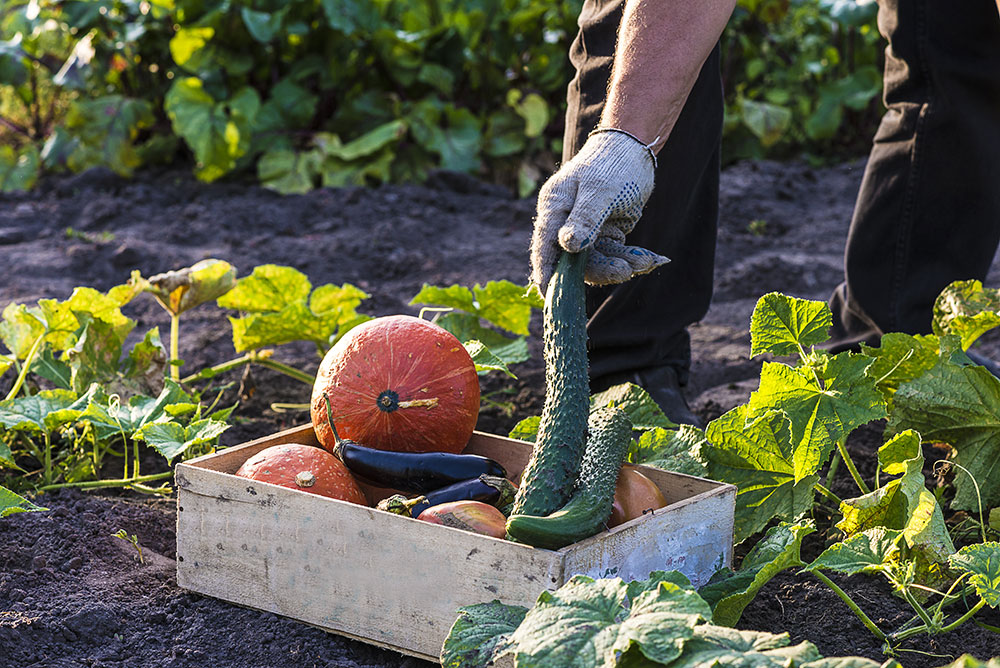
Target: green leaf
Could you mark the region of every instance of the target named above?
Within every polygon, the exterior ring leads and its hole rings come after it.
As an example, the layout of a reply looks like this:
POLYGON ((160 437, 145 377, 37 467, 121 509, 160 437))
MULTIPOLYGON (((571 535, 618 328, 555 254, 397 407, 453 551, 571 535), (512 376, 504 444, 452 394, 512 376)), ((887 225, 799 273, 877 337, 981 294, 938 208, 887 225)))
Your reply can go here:
POLYGON ((291 267, 267 264, 254 267, 251 275, 240 278, 235 286, 216 301, 220 307, 249 312, 277 312, 297 301, 307 299, 312 287, 307 275, 291 267))
POLYGON ((236 269, 226 261, 214 259, 204 259, 189 267, 156 275, 149 278, 147 289, 167 311, 174 316, 204 303, 215 300, 231 290, 236 283, 236 269))
POLYGON ((509 365, 525 361, 530 357, 527 342, 524 336, 510 338, 493 329, 483 327, 478 316, 462 312, 451 312, 437 318, 433 322, 451 333, 462 342, 474 340, 480 341, 489 348, 492 353, 509 365))
POLYGON ((627 458, 628 463, 643 465, 684 474, 704 477, 707 473, 704 464, 695 457, 707 440, 703 431, 690 425, 682 425, 677 429, 665 429, 657 427, 643 432, 630 448, 627 458))
POLYGON ((369 131, 345 144, 340 144, 339 141, 319 142, 317 146, 324 157, 332 157, 346 162, 350 162, 371 156, 390 144, 399 140, 407 133, 407 124, 401 120, 394 120, 383 124, 369 131))
POLYGON ((823 368, 816 371, 824 386, 818 386, 812 368, 793 368, 779 363, 765 362, 762 369, 759 389, 752 394, 749 405, 754 416, 777 408, 786 413, 792 424, 792 441, 795 445, 794 460, 796 482, 812 474, 822 466, 835 446, 845 441, 850 432, 861 425, 886 416, 885 402, 875 385, 875 380, 867 375, 866 371, 873 361, 861 355, 845 352, 826 359, 823 368))
POLYGON ((939 336, 948 335, 956 335, 960 337, 963 350, 967 350, 982 334, 1000 325, 1000 290, 984 288, 979 280, 954 281, 944 289, 937 298, 934 304, 932 326, 933 332, 939 336))
POLYGON ((15 513, 22 512, 45 511, 49 509, 37 505, 0 485, 0 519, 15 513))
POLYGON ((549 122, 549 110, 548 105, 543 97, 536 93, 530 93, 522 98, 518 93, 517 99, 512 101, 509 92, 507 101, 524 120, 524 136, 531 138, 541 136, 549 122))
POLYGON ((114 328, 134 327, 135 322, 122 314, 120 307, 126 303, 138 292, 140 288, 120 290, 113 287, 106 295, 90 287, 77 287, 66 301, 43 299, 38 302, 41 319, 46 324, 46 341, 57 350, 67 350, 77 343, 81 328, 92 319, 99 320, 110 325, 114 328))
POLYGON ((0 377, 14 364, 15 360, 13 357, 5 355, 0 355, 0 377))
POLYGON ((894 661, 887 662, 883 664, 877 662, 863 657, 852 656, 850 657, 828 657, 800 664, 800 668, 902 668, 899 664, 894 661))
POLYGON ((266 152, 259 159, 257 165, 258 178, 262 185, 285 195, 292 194, 302 194, 308 192, 314 188, 314 181, 320 169, 318 156, 312 152, 305 153, 279 149, 266 152))
POLYGON ((808 571, 830 570, 847 575, 853 575, 861 573, 870 574, 883 571, 889 563, 897 557, 899 550, 899 540, 902 535, 901 531, 886 528, 882 526, 877 526, 856 534, 845 540, 829 547, 804 569, 808 571))
POLYGON ((71 389, 72 385, 72 373, 69 365, 55 358, 52 351, 49 346, 44 346, 33 362, 30 371, 50 381, 57 387, 63 389, 71 389))
POLYGON ((473 315, 510 332, 524 336, 528 335, 532 309, 540 309, 543 303, 537 291, 505 280, 488 282, 485 287, 476 283, 472 289, 457 285, 442 288, 425 284, 418 293, 410 302, 411 306, 421 304, 453 308, 473 315))
POLYGON ((554 592, 543 592, 510 638, 509 652, 515 655, 517 666, 538 668, 562 668, 566 666, 613 665, 616 656, 635 647, 649 660, 667 663, 679 656, 686 640, 693 635, 695 625, 712 615, 710 608, 692 589, 662 580, 654 590, 641 592, 631 601, 627 598, 628 586, 619 579, 596 580, 578 575, 554 592))
POLYGON ((248 7, 240 7, 240 14, 246 28, 250 35, 259 43, 266 44, 273 40, 281 28, 287 9, 273 13, 253 10, 248 7))
POLYGON ((810 522, 791 524, 783 522, 769 530, 744 558, 738 571, 719 571, 698 592, 713 608, 713 623, 732 627, 738 623, 744 609, 752 601, 763 586, 781 571, 802 565, 800 553, 803 539, 816 530, 810 522))
POLYGON ((76 140, 73 149, 66 158, 67 166, 74 171, 80 171, 97 166, 109 167, 119 174, 128 177, 143 163, 136 143, 140 132, 152 126, 155 121, 152 103, 146 100, 128 98, 112 94, 93 99, 73 101, 62 124, 76 140))
POLYGON ((759 299, 752 314, 750 327, 751 341, 750 357, 768 353, 780 356, 794 354, 809 347, 826 341, 829 337, 829 329, 832 325, 832 313, 825 302, 811 301, 786 296, 779 293, 768 293, 759 299))
POLYGON ((217 101, 203 89, 202 81, 195 77, 177 78, 165 96, 164 107, 172 123, 174 131, 183 138, 193 151, 197 162, 196 173, 202 180, 213 181, 234 168, 238 159, 247 153, 250 147, 251 130, 260 106, 260 99, 255 90, 247 86, 240 89, 228 100, 217 101))
POLYGON ((646 430, 659 428, 666 429, 677 429, 678 425, 672 422, 663 412, 646 390, 640 386, 632 383, 625 383, 613 386, 602 392, 592 395, 590 401, 592 411, 597 408, 607 406, 616 406, 625 411, 632 423, 635 430, 646 430))
POLYGON ((794 646, 788 646, 789 640, 788 634, 777 635, 764 632, 739 630, 712 625, 696 627, 692 640, 685 644, 684 651, 680 658, 670 664, 671 668, 705 668, 719 666, 737 666, 751 668, 785 668, 822 658, 817 649, 810 643, 805 641, 794 646))
POLYGON ((218 302, 220 306, 250 312, 245 316, 231 319, 234 346, 239 352, 301 340, 314 342, 319 350, 324 353, 341 335, 370 317, 357 314, 356 307, 369 295, 350 284, 339 286, 329 284, 318 287, 310 294, 311 285, 307 277, 293 268, 274 265, 262 265, 255 268, 252 274, 239 280, 236 287, 218 302))
POLYGON ((125 360, 122 369, 123 376, 128 379, 141 379, 146 388, 158 391, 162 388, 168 355, 166 350, 160 339, 158 327, 147 331, 143 339, 135 344, 125 360))
POLYGON ((144 426, 159 420, 166 415, 170 406, 190 402, 191 398, 173 379, 165 378, 162 391, 155 398, 142 395, 133 396, 123 405, 107 396, 104 392, 96 392, 78 419, 90 422, 99 439, 106 439, 121 435, 131 437, 144 426))
POLYGON ((995 658, 991 659, 987 662, 983 662, 968 654, 964 654, 957 659, 943 668, 1000 668, 1000 658, 995 658))
POLYGON ((156 422, 144 425, 136 434, 154 448, 170 462, 193 446, 214 441, 230 426, 226 423, 211 419, 203 419, 193 422, 185 427, 176 422, 156 422))
POLYGON ((532 416, 520 420, 507 435, 511 438, 534 443, 537 437, 540 421, 540 416, 532 416))
POLYGON ((879 450, 879 462, 888 475, 902 475, 870 493, 854 499, 843 500, 840 507, 843 518, 836 526, 850 536, 878 527, 901 531, 909 548, 922 554, 928 566, 944 563, 955 550, 944 521, 944 516, 935 496, 926 486, 922 471, 924 460, 920 448, 920 436, 916 432, 906 431, 894 437, 879 450))
POLYGON ((65 353, 71 373, 71 388, 77 392, 82 392, 94 382, 108 382, 117 377, 119 362, 125 340, 136 322, 129 320, 115 325, 81 312, 77 316, 83 325, 75 345, 65 353))
POLYGON ((877 386, 887 401, 895 394, 901 384, 912 381, 934 366, 937 362, 939 353, 939 341, 936 335, 912 335, 901 333, 889 333, 882 336, 879 347, 873 348, 861 343, 861 353, 874 359, 867 372, 870 377, 877 379, 877 386))
POLYGON ((973 476, 981 493, 984 508, 1000 507, 1000 381, 983 367, 957 364, 945 349, 936 366, 915 380, 900 386, 893 399, 894 409, 887 424, 887 434, 898 433, 906 429, 912 429, 920 433, 925 441, 948 443, 954 450, 954 462, 969 471, 956 470, 955 477, 956 494, 951 506, 958 509, 979 511, 979 498, 976 487, 968 475, 973 476))
POLYGON ((708 424, 706 433, 709 443, 701 446, 699 456, 705 462, 709 478, 736 485, 738 489, 735 522, 735 539, 737 543, 765 528, 774 516, 787 521, 795 521, 811 509, 818 475, 812 474, 799 478, 795 475, 790 423, 786 415, 779 411, 772 411, 748 421, 748 406, 737 407, 708 424))
POLYGON ((169 47, 174 62, 181 67, 185 66, 194 54, 203 49, 214 36, 215 30, 211 27, 193 27, 187 26, 178 30, 170 40, 169 47))
POLYGON ((70 390, 57 389, 53 390, 43 390, 34 395, 0 401, 0 425, 9 430, 51 433, 61 426, 76 420, 86 407, 89 400, 89 395, 80 395, 70 390))
POLYGON ((34 145, 29 145, 19 153, 10 146, 0 146, 0 192, 26 191, 31 189, 36 182, 39 174, 41 163, 39 152, 34 145))
POLYGON ((440 167, 447 170, 462 172, 470 172, 476 170, 480 164, 479 153, 482 136, 479 119, 468 109, 455 107, 449 104, 436 104, 426 101, 419 104, 409 118, 412 135, 421 146, 440 156, 440 167))
POLYGON ((971 574, 969 580, 976 589, 980 597, 991 607, 995 608, 1000 607, 1000 542, 988 542, 966 546, 949 558, 950 565, 958 571, 971 574))
POLYGON ((469 666, 486 666, 506 648, 510 636, 525 617, 527 609, 521 606, 505 605, 497 601, 458 608, 458 617, 452 626, 442 648, 440 659, 442 668, 465 668, 469 666))
POLYGON ((791 110, 785 107, 764 102, 758 102, 743 98, 741 102, 741 114, 744 125, 760 140, 761 145, 767 147, 775 144, 784 136, 791 124, 792 114, 791 110))
POLYGON ((499 357, 491 352, 481 341, 471 340, 463 343, 473 360, 477 373, 493 371, 501 371, 511 378, 517 378, 509 369, 506 363, 499 357))

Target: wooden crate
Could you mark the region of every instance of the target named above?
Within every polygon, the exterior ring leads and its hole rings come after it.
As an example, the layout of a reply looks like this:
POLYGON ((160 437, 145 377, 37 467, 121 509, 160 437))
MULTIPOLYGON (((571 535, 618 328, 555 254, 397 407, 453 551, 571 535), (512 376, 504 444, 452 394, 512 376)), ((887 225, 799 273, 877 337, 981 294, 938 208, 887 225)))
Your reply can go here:
MULTIPOLYGON (((177 465, 177 581, 181 587, 249 607, 280 614, 352 638, 435 661, 460 606, 500 599, 503 603, 531 606, 542 590, 558 588, 574 574, 644 580, 652 570, 681 570, 696 584, 704 583, 716 569, 731 564, 735 486, 644 467, 643 472, 656 482, 668 499, 669 506, 557 551, 536 548, 429 523, 233 475, 243 461, 268 446, 284 443, 317 444, 311 426, 307 424, 177 465)), ((465 451, 494 458, 513 476, 519 475, 531 453, 529 443, 476 432, 465 451)), ((392 491, 362 486, 372 504, 392 491)))

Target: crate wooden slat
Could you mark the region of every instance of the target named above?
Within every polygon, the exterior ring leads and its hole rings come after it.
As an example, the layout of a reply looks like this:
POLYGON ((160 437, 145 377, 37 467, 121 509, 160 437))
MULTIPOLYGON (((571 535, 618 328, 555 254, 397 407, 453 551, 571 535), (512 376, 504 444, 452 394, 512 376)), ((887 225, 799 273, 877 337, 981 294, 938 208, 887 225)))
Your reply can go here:
MULTIPOLYGON (((508 604, 530 606, 543 589, 556 589, 577 572, 597 577, 646 578, 651 570, 678 569, 700 585, 717 569, 731 562, 735 487, 698 478, 642 467, 668 498, 669 506, 555 552, 427 523, 300 491, 240 478, 233 474, 246 459, 268 446, 285 443, 317 444, 310 424, 179 464, 175 472, 178 492, 177 558, 179 586, 245 606, 277 613, 350 637, 434 661, 460 606, 498 599, 508 604)), ((513 477, 522 470, 530 454, 530 444, 477 431, 465 450, 497 459, 513 477)), ((372 504, 392 491, 362 485, 372 504)))

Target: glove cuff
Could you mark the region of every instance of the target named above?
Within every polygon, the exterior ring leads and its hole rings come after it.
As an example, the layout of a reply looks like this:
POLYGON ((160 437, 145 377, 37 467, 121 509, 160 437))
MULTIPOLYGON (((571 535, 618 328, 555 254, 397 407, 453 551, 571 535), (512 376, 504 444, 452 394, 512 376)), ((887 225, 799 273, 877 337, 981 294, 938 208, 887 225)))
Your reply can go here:
POLYGON ((651 159, 655 170, 657 166, 657 159, 655 154, 651 148, 659 142, 660 138, 658 135, 650 144, 646 144, 633 134, 623 129, 612 127, 603 127, 599 126, 588 134, 588 138, 596 134, 608 132, 617 133, 624 135, 631 138, 640 144, 647 152, 651 159))

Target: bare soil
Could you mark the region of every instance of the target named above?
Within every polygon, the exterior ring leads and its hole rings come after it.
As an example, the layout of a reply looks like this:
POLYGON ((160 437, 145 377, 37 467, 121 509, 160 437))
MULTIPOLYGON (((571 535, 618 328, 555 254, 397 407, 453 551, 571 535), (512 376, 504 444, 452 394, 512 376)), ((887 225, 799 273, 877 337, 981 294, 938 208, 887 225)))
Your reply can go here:
MULTIPOLYGON (((440 173, 424 184, 314 191, 302 196, 280 196, 243 181, 203 185, 181 170, 147 171, 128 181, 98 169, 47 180, 29 194, 0 195, 0 266, 8 267, 0 292, 0 304, 67 297, 76 285, 107 289, 126 280, 134 268, 147 276, 213 257, 232 262, 244 276, 259 264, 290 265, 308 274, 314 285, 351 282, 371 294, 361 309, 373 315, 418 312, 409 302, 422 285, 481 284, 502 278, 524 284, 534 202, 460 175, 440 173)), ((403 668, 430 664, 333 635, 275 615, 245 609, 178 589, 174 577, 175 511, 172 499, 151 500, 127 493, 63 491, 39 499, 50 512, 17 514, 0 520, 0 667, 44 668, 144 666, 243 668, 298 666, 403 668), (138 535, 144 561, 131 545, 111 535, 119 529, 138 535)), ((747 399, 761 362, 749 359, 748 319, 758 297, 771 290, 824 301, 841 278, 842 252, 863 162, 814 169, 802 163, 747 162, 729 168, 723 173, 715 300, 706 318, 691 329, 694 360, 688 394, 695 411, 708 421, 747 399)), ((826 655, 861 655, 882 661, 881 647, 832 592, 805 574, 785 573, 770 583, 746 611, 741 627, 789 633, 794 641, 809 639, 826 655)), ((305 414, 273 412, 272 402, 308 402, 309 387, 263 368, 233 375, 245 394, 221 445, 232 445, 307 421, 305 414)), ((514 368, 518 380, 488 377, 482 385, 505 405, 483 409, 478 429, 505 434, 520 418, 540 413, 543 389, 538 317, 533 324, 532 360, 514 368)), ((225 312, 209 304, 183 315, 181 356, 187 372, 235 357, 225 312)), ((909 668, 941 665, 965 651, 984 659, 1000 652, 998 636, 968 623, 959 632, 915 642, 901 660, 909 668)), ((904 622, 907 608, 878 579, 857 577, 839 580, 885 629, 904 622)), ((859 431, 849 444, 863 471, 871 472, 881 429, 876 425, 859 431)), ((153 300, 142 298, 127 307, 141 332, 157 324, 166 333, 169 319, 153 300)), ((320 361, 313 344, 292 344, 276 349, 275 358, 311 373, 320 361)), ((1000 626, 1000 616, 991 611, 981 619, 1000 626)), ((151 458, 143 472, 166 467, 151 458)), ((997 353, 1000 344, 991 339, 983 351, 997 353)), ((823 549, 817 536, 805 549, 823 549)), ((994 272, 987 283, 997 285, 1000 272, 994 272)))

